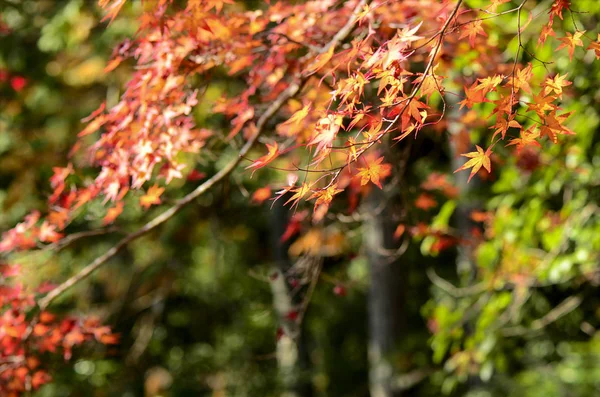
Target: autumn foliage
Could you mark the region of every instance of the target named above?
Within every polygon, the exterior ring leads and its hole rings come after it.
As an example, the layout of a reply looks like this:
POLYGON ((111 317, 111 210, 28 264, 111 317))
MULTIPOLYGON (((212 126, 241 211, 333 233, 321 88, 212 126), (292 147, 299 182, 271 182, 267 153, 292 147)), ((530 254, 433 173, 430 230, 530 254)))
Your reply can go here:
MULTIPOLYGON (((29 292, 14 280, 19 264, 2 264, 0 339, 0 392, 17 394, 36 388, 52 379, 42 365, 46 354, 59 353, 68 359, 73 348, 90 340, 113 344, 117 339, 96 320, 54 316, 50 306, 54 299, 97 269, 129 242, 164 223, 178 210, 222 181, 240 164, 255 176, 270 168, 286 172, 286 178, 252 193, 254 204, 279 200, 292 209, 309 208, 311 216, 293 218, 286 236, 326 224, 332 208, 349 214, 372 189, 382 189, 401 169, 386 154, 428 130, 443 132, 449 122, 460 123, 463 130, 484 126, 490 132, 475 143, 462 133, 447 137, 466 159, 455 172, 470 172, 468 179, 492 174, 506 156, 518 157, 549 142, 559 145, 566 135, 575 134, 567 125, 571 112, 561 107, 562 98, 568 95, 572 76, 557 73, 550 61, 538 59, 523 65, 520 56, 530 51, 520 39, 535 19, 544 21, 537 46, 554 45, 574 62, 587 51, 600 59, 600 42, 584 30, 562 31, 556 28, 571 6, 568 0, 554 0, 547 12, 535 16, 522 1, 512 10, 505 0, 492 0, 482 9, 469 8, 468 2, 419 0, 408 1, 320 0, 303 2, 267 1, 252 11, 231 0, 188 0, 183 8, 169 0, 145 1, 137 35, 116 46, 104 73, 127 67, 132 75, 118 103, 110 107, 103 103, 85 120, 70 162, 54 167, 47 214, 33 213, 2 236, 0 251, 7 253, 57 246, 71 234, 69 226, 93 200, 106 205, 101 224, 108 225, 118 221, 127 199, 133 196, 144 210, 163 205, 165 211, 128 236, 67 282, 29 292), (494 17, 508 13, 518 14, 518 27, 511 33, 512 49, 507 51, 506 38, 492 33, 494 17), (197 124, 193 114, 199 106, 223 117, 231 127, 226 131, 215 131, 197 124), (239 91, 215 100, 207 95, 215 79, 236 79, 239 91), (189 194, 175 201, 167 199, 169 183, 181 179, 195 187, 189 194), (456 73, 455 54, 472 51, 470 74, 456 73), (215 168, 199 169, 191 158, 206 155, 227 160, 215 168), (81 177, 83 168, 96 170, 94 179, 81 177)), ((395 239, 432 237, 437 252, 459 244, 476 245, 483 236, 455 236, 422 223, 401 224, 396 228, 395 239)), ((459 194, 446 175, 432 174, 422 185, 414 208, 427 212, 439 206, 433 193, 452 198, 459 194)), ((109 22, 116 19, 126 0, 99 0, 109 22)), ((15 75, 10 82, 16 92, 27 84, 15 75)), ((335 286, 337 296, 346 294, 344 287, 335 286)), ((476 214, 479 223, 486 217, 476 214)))

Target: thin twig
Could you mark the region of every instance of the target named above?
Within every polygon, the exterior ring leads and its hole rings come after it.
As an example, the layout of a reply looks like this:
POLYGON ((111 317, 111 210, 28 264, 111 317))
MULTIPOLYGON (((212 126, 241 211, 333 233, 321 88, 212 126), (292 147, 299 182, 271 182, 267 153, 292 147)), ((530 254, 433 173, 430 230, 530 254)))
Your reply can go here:
POLYGON ((583 299, 580 295, 575 295, 567 298, 557 306, 542 317, 533 321, 530 327, 516 326, 501 329, 502 335, 508 337, 515 336, 519 336, 538 331, 553 323, 574 310, 582 303, 583 299))
POLYGON ((41 250, 51 250, 56 252, 61 250, 76 241, 85 238, 89 237, 93 237, 107 234, 119 231, 118 227, 111 227, 103 229, 79 232, 69 235, 55 243, 46 246, 41 250))
POLYGON ((433 284, 455 298, 459 298, 468 296, 477 295, 484 292, 489 289, 487 287, 484 283, 478 283, 471 286, 462 288, 454 286, 453 284, 438 275, 432 268, 428 268, 426 271, 427 276, 433 284))

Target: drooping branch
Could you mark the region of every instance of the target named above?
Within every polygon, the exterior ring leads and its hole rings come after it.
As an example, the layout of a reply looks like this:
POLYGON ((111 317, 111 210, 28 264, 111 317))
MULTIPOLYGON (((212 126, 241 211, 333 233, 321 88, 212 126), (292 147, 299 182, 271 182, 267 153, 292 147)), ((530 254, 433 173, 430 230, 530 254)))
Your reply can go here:
MULTIPOLYGON (((228 177, 238 166, 264 132, 267 124, 277 113, 286 102, 298 94, 309 76, 296 75, 288 87, 273 101, 256 122, 255 132, 240 150, 237 157, 230 162, 214 175, 162 213, 119 241, 103 254, 99 256, 74 275, 59 285, 38 301, 39 310, 44 310, 56 299, 72 287, 89 276, 96 270, 106 263, 131 242, 153 230, 170 219, 187 205, 208 191, 214 186, 228 177)), ((316 56, 327 52, 348 37, 356 23, 357 17, 360 12, 368 2, 368 0, 360 0, 355 7, 350 17, 344 26, 334 36, 330 41, 317 51, 316 56)))

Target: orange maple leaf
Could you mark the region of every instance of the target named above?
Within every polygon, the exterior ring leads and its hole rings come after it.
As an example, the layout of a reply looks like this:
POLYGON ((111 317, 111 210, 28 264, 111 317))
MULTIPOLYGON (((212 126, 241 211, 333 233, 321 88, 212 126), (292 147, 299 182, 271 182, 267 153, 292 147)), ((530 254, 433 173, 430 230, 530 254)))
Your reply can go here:
POLYGON ((559 98, 562 98, 562 88, 568 86, 573 83, 567 80, 566 81, 567 74, 563 75, 558 74, 552 78, 546 78, 544 85, 544 94, 548 94, 553 91, 559 98))
POLYGON ((156 185, 154 185, 148 189, 147 193, 140 198, 140 205, 146 209, 153 205, 157 205, 161 203, 160 197, 162 193, 163 193, 165 189, 161 188, 156 185))
POLYGON ((583 46, 583 42, 581 39, 586 31, 576 31, 573 35, 569 32, 566 33, 566 37, 561 38, 557 39, 562 43, 557 49, 557 51, 563 48, 568 48, 568 51, 571 61, 573 56, 574 52, 576 46, 583 46))
POLYGON ((477 151, 464 154, 461 155, 470 159, 462 166, 453 172, 454 173, 471 168, 471 172, 467 182, 469 182, 476 173, 480 170, 482 166, 489 172, 491 172, 491 163, 490 159, 491 151, 489 147, 485 152, 480 146, 476 145, 477 151))
POLYGON ((114 207, 108 209, 106 216, 103 219, 103 224, 106 225, 111 223, 122 213, 124 205, 122 201, 118 201, 114 207))
POLYGON ((525 68, 517 69, 515 74, 511 77, 509 77, 506 86, 511 87, 516 91, 522 88, 527 93, 531 94, 531 88, 528 81, 531 81, 532 75, 532 65, 530 62, 525 68))
POLYGON ((595 52, 596 59, 600 59, 600 33, 599 33, 596 41, 590 43, 590 44, 587 48, 587 50, 594 50, 595 52))
POLYGON ((540 36, 538 40, 538 46, 542 46, 544 45, 546 41, 548 36, 552 36, 555 37, 556 35, 553 29, 551 21, 550 22, 550 23, 544 26, 543 27, 540 33, 540 36))
POLYGON ((483 21, 479 20, 480 21, 475 21, 466 25, 463 29, 459 37, 461 39, 468 36, 470 45, 473 49, 475 46, 475 40, 477 35, 479 35, 487 37, 487 35, 483 29, 482 24, 483 21))
POLYGON ((570 0, 555 0, 553 3, 549 12, 550 17, 551 21, 555 16, 558 16, 562 21, 563 19, 562 12, 565 8, 569 10, 570 4, 570 0))
POLYGON ((476 88, 479 87, 476 82, 469 87, 464 86, 465 95, 465 99, 459 102, 461 110, 465 106, 470 109, 477 103, 481 103, 485 101, 486 92, 482 89, 476 88))
POLYGON ((391 170, 391 164, 381 164, 385 157, 381 157, 368 164, 363 168, 358 168, 358 173, 357 175, 361 177, 361 186, 365 185, 370 181, 381 189, 382 187, 380 180, 386 177, 390 174, 391 170))
POLYGON ((305 69, 305 73, 310 75, 316 72, 328 63, 331 59, 333 55, 334 50, 334 46, 330 46, 327 52, 322 53, 318 55, 310 65, 305 69))
POLYGON ((337 189, 337 184, 334 184, 326 188, 319 190, 314 193, 307 199, 310 200, 317 197, 315 204, 315 209, 320 205, 329 205, 331 202, 334 196, 343 191, 343 189, 337 189))
POLYGON ((252 203, 257 204, 261 204, 266 200, 270 198, 272 193, 270 187, 266 186, 267 187, 262 187, 256 190, 253 194, 251 199, 252 203))
POLYGON ((417 199, 415 201, 415 206, 420 209, 426 211, 437 206, 437 201, 430 195, 425 193, 421 193, 417 199))
POLYGON ((266 144, 268 150, 267 154, 259 158, 249 165, 246 169, 254 168, 253 174, 256 170, 261 168, 265 166, 275 159, 279 155, 278 149, 278 145, 275 141, 274 145, 266 144))
POLYGON ((575 133, 573 131, 565 127, 563 124, 566 120, 573 112, 570 112, 559 115, 557 115, 555 109, 543 118, 543 124, 540 128, 540 134, 542 137, 547 135, 552 141, 555 145, 558 141, 557 134, 573 135, 575 133))
POLYGON ((521 132, 520 138, 516 138, 511 140, 507 145, 508 146, 515 145, 517 150, 517 154, 521 154, 520 153, 522 149, 528 146, 533 146, 542 147, 537 140, 540 136, 540 133, 535 126, 533 126, 521 132))
POLYGON ((507 120, 503 118, 498 118, 496 123, 491 129, 495 129, 492 140, 497 136, 495 135, 501 134, 503 140, 505 137, 506 133, 509 128, 523 128, 517 121, 513 119, 515 115, 513 115, 507 120))
POLYGON ((552 104, 553 100, 556 99, 551 96, 543 96, 543 92, 537 95, 534 95, 532 101, 527 104, 527 111, 533 110, 541 117, 543 117, 546 111, 552 110, 556 108, 556 105, 552 104))

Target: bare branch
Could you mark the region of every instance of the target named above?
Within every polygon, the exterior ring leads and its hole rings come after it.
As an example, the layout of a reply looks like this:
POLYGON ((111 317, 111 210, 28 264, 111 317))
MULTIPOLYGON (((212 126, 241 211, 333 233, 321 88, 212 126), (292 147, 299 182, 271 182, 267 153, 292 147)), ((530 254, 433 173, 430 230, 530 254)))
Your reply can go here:
POLYGON ((557 306, 542 317, 533 321, 530 327, 517 326, 501 329, 501 334, 508 337, 515 336, 519 336, 538 331, 553 323, 574 310, 582 303, 583 299, 580 295, 575 295, 567 298, 557 306))
POLYGON ((119 229, 115 227, 109 227, 109 228, 87 231, 80 232, 69 235, 55 243, 45 246, 42 250, 52 250, 56 252, 61 250, 76 241, 84 238, 98 236, 108 234, 119 231, 119 229))
POLYGON ((450 295, 456 298, 464 297, 479 294, 484 292, 488 289, 484 283, 478 283, 472 286, 463 288, 457 287, 445 279, 439 276, 432 268, 428 268, 425 272, 432 283, 450 295))

